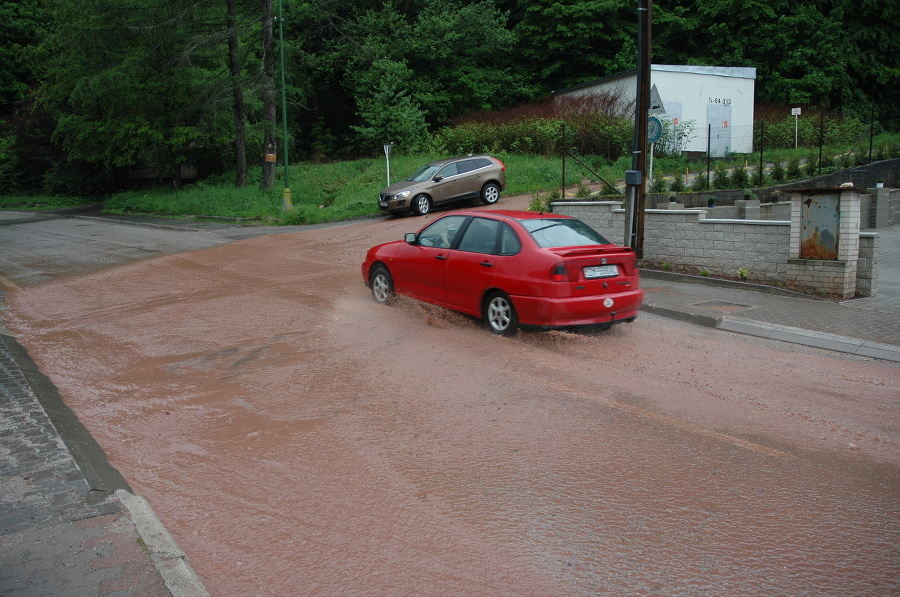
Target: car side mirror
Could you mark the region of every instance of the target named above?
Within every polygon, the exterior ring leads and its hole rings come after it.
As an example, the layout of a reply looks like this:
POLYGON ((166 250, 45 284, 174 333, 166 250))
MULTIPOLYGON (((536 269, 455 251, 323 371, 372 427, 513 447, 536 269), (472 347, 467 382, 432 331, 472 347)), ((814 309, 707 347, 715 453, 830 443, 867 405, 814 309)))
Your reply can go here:
POLYGON ((433 179, 433 182, 438 182, 442 181, 444 177, 439 175, 435 175, 433 179))
POLYGON ((404 238, 407 243, 411 244, 415 244, 417 240, 416 235, 416 233, 406 233, 404 238))

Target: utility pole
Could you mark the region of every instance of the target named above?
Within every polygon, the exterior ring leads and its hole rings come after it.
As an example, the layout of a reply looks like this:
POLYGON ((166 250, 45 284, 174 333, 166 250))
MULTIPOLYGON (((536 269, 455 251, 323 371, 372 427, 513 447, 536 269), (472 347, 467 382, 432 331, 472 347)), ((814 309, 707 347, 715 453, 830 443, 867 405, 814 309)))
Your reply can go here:
POLYGON ((627 193, 630 203, 626 211, 625 234, 626 245, 634 249, 638 258, 642 258, 644 233, 647 158, 652 46, 652 0, 638 0, 638 34, 637 38, 638 52, 637 87, 635 115, 634 150, 631 170, 626 172, 627 193))
POLYGON ((288 135, 286 101, 285 76, 284 46, 283 29, 283 19, 282 8, 283 0, 279 0, 278 7, 279 37, 281 88, 281 97, 283 136, 284 174, 283 207, 283 211, 288 211, 292 209, 292 201, 289 176, 288 135))

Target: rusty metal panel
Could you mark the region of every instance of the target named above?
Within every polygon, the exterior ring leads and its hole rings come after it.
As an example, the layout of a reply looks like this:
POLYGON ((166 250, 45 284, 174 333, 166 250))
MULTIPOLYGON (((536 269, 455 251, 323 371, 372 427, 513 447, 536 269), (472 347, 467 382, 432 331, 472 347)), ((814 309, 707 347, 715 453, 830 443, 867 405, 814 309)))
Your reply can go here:
POLYGON ((839 193, 818 194, 814 193, 803 193, 800 239, 800 258, 807 259, 836 260, 838 256, 839 220, 840 197, 839 193))

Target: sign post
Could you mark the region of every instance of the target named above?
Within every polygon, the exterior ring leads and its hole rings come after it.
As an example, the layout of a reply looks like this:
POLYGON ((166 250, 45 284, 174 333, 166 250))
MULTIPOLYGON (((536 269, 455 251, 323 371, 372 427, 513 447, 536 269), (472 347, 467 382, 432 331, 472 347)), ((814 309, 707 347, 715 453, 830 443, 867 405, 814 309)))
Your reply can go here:
POLYGON ((647 139, 650 146, 648 160, 649 160, 648 177, 649 182, 653 180, 653 164, 655 143, 658 142, 661 137, 663 128, 660 119, 655 116, 648 116, 648 137, 647 139))
POLYGON ((390 186, 391 182, 390 171, 390 156, 392 145, 392 143, 382 145, 386 156, 387 183, 387 186, 390 186))
POLYGON ((801 107, 792 108, 791 114, 795 117, 795 150, 798 146, 798 118, 801 113, 801 107))

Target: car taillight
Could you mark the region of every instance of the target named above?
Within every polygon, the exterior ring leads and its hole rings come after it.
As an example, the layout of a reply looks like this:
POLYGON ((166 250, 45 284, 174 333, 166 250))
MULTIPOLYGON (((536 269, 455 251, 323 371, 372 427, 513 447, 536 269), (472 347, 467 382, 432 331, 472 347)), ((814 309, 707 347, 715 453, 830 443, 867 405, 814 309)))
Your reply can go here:
POLYGON ((504 172, 505 172, 505 165, 502 161, 498 160, 497 161, 501 167, 501 171, 504 172))
POLYGON ((550 273, 550 280, 558 282, 564 282, 569 281, 569 278, 566 266, 562 262, 553 267, 550 273))

